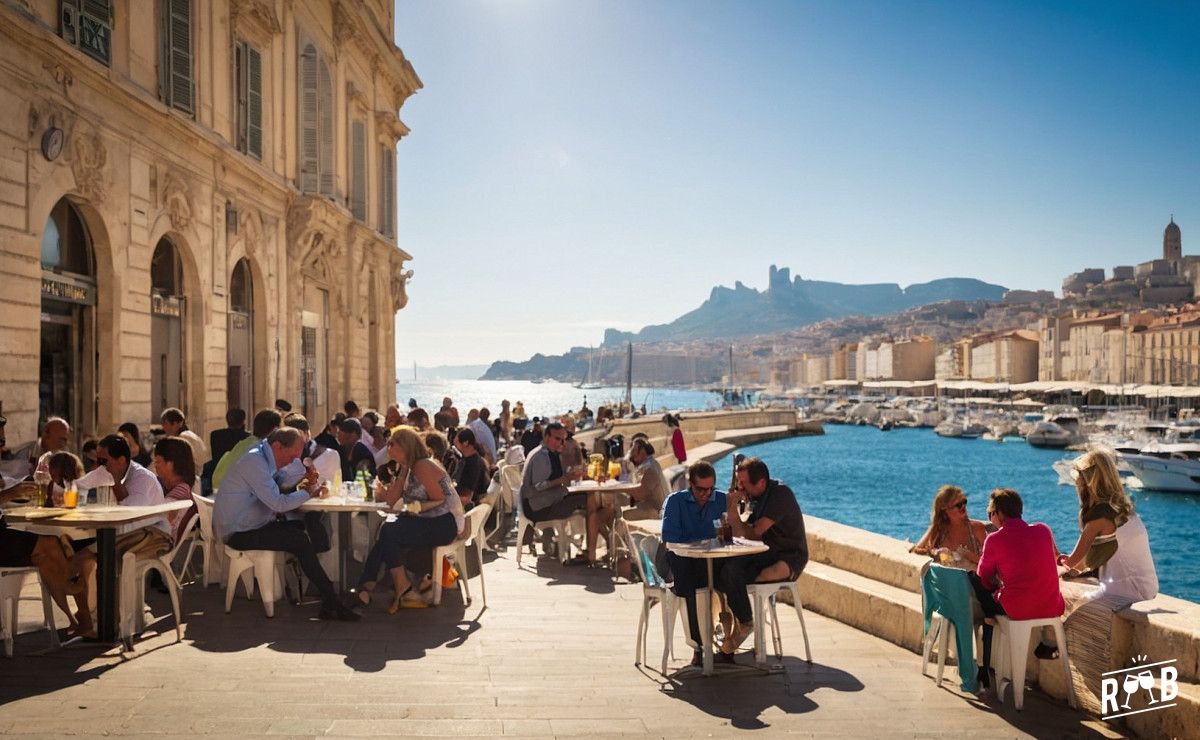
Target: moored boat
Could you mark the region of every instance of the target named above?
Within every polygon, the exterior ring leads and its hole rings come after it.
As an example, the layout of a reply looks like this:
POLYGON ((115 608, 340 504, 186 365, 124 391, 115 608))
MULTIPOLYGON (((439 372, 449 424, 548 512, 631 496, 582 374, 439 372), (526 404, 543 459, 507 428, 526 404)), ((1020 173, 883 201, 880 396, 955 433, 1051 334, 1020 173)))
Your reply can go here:
POLYGON ((1151 443, 1137 453, 1118 453, 1119 458, 1139 480, 1143 489, 1170 492, 1200 493, 1200 443, 1151 443))

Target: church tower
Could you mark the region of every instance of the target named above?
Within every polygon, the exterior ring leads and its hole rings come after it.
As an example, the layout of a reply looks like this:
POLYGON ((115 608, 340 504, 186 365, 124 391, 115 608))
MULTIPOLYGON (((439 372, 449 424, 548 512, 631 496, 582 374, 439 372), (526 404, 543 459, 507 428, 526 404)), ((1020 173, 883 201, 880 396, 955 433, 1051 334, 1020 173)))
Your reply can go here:
POLYGON ((1173 222, 1173 215, 1169 223, 1164 230, 1163 241, 1163 259, 1168 260, 1180 260, 1182 255, 1181 234, 1180 227, 1173 222))

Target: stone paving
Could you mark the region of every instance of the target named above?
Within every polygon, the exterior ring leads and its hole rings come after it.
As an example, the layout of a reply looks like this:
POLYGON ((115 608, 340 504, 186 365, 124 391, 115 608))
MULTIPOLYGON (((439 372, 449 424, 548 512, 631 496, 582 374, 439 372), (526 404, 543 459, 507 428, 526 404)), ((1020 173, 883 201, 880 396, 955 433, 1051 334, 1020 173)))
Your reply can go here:
MULTIPOLYGON (((485 555, 489 605, 483 609, 478 577, 471 581, 475 603, 465 608, 456 590, 447 593, 442 607, 389 614, 379 598, 359 623, 317 622, 316 607, 277 603, 275 619, 265 619, 260 602, 237 598, 231 615, 223 614, 223 590, 190 585, 184 590, 185 640, 177 644, 167 598, 153 594, 154 615, 169 615, 152 624, 131 657, 86 646, 37 655, 47 645, 45 632, 20 635, 13 660, 0 661, 0 733, 16 736, 106 735, 333 736, 383 735, 560 737, 577 736, 721 737, 739 733, 823 737, 1120 737, 1111 727, 1027 691, 1024 712, 959 693, 948 679, 942 689, 920 674, 920 657, 892 644, 806 611, 814 664, 786 656, 783 673, 669 680, 651 668, 634 666, 634 645, 642 586, 609 581, 608 571, 562 567, 551 559, 525 557, 519 572, 509 552, 485 555)), ((799 624, 791 612, 780 610, 785 652, 792 656, 803 652, 799 624)), ((662 645, 657 608, 651 617, 650 662, 656 666, 662 645)), ((23 621, 36 621, 38 606, 22 604, 23 621)), ((680 636, 677 655, 691 657, 680 636)))

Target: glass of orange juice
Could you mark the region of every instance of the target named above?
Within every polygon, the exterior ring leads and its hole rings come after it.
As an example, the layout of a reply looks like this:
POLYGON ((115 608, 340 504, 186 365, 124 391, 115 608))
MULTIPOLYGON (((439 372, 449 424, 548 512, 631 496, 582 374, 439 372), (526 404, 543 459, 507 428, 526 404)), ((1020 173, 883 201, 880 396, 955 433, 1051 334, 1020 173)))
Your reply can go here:
POLYGON ((63 494, 63 504, 65 508, 70 509, 76 508, 78 504, 78 489, 72 484, 66 488, 63 494))
POLYGON ((621 464, 614 460, 609 462, 608 467, 608 478, 615 480, 619 478, 621 471, 621 464))

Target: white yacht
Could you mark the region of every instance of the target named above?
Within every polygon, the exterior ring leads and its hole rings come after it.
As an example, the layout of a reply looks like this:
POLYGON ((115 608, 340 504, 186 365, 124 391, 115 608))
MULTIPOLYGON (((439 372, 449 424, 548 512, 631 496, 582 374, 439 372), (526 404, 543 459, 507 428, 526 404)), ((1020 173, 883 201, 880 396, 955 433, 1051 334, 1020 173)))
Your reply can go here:
POLYGON ((1072 444, 1075 440, 1075 434, 1056 423, 1043 421, 1036 423, 1032 430, 1026 435, 1026 440, 1031 446, 1053 448, 1064 448, 1072 444))
POLYGON ((1137 453, 1118 452, 1119 459, 1132 470, 1144 489, 1151 490, 1193 493, 1200 493, 1200 443, 1190 442, 1186 443, 1152 443, 1144 447, 1137 453))

